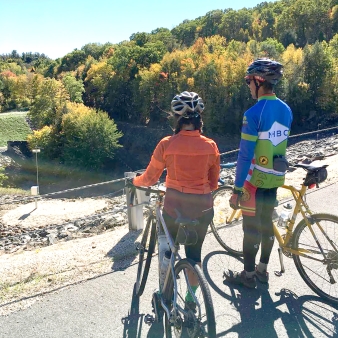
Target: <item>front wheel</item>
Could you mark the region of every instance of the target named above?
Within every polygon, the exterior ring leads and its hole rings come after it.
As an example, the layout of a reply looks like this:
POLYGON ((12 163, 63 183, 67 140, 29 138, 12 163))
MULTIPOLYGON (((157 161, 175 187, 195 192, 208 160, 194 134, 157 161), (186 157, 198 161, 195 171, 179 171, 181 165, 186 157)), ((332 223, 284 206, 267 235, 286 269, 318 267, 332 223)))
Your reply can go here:
POLYGON ((198 264, 192 260, 188 259, 182 259, 175 265, 175 275, 177 286, 177 304, 176 308, 173 307, 174 287, 174 280, 171 278, 165 292, 165 298, 169 306, 170 316, 165 315, 165 332, 167 338, 178 337, 203 337, 216 338, 216 325, 213 304, 208 284, 204 275, 198 264), (185 298, 189 289, 189 283, 187 275, 189 271, 195 274, 198 280, 199 286, 195 294, 197 302, 186 302, 185 298))
POLYGON ((154 216, 149 216, 146 226, 143 231, 143 234, 141 242, 136 249, 139 250, 139 261, 138 265, 137 278, 135 288, 135 292, 137 296, 142 296, 146 283, 149 272, 151 262, 155 247, 156 240, 155 235, 156 237, 156 225, 154 216), (146 260, 144 263, 144 257, 146 253, 146 260))
POLYGON ((307 256, 293 255, 294 262, 298 271, 303 279, 310 288, 321 297, 338 305, 338 217, 330 214, 314 214, 309 219, 314 235, 303 219, 296 227, 293 237, 293 248, 301 252, 307 256))
POLYGON ((213 192, 214 216, 211 226, 212 231, 216 239, 222 247, 230 253, 237 256, 243 256, 243 239, 244 235, 243 230, 243 221, 242 216, 240 211, 235 211, 231 208, 229 204, 229 200, 232 194, 233 189, 229 186, 222 186, 213 192), (235 212, 237 216, 229 222, 229 217, 235 212))

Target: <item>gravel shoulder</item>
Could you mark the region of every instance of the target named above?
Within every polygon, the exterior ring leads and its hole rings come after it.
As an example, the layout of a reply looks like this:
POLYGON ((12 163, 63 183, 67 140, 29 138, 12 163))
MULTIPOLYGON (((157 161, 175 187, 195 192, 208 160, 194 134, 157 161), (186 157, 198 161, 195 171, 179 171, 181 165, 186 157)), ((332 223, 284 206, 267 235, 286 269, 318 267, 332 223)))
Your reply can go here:
POLYGON ((97 236, 58 243, 54 245, 37 249, 33 251, 26 251, 16 254, 0 256, 0 275, 2 276, 0 284, 0 315, 5 315, 11 312, 29 307, 47 293, 56 292, 61 289, 113 271, 121 269, 133 263, 136 258, 135 242, 137 242, 141 232, 137 231, 129 232, 128 226, 126 225, 97 236))

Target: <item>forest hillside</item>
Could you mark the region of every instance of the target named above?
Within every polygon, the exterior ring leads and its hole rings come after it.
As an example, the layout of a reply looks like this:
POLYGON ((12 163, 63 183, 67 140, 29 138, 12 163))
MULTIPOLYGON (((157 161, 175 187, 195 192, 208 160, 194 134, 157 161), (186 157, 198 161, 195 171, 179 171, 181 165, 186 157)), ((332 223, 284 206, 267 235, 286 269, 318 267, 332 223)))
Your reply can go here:
MULTIPOLYGON (((14 50, 11 54, 0 55, 0 113, 14 110, 26 110, 34 132, 28 140, 30 147, 43 147, 45 151, 40 156, 71 164, 77 163, 89 168, 98 168, 122 150, 130 151, 118 124, 128 131, 130 125, 146 134, 149 129, 166 130, 166 134, 171 133, 168 123, 167 114, 172 97, 177 93, 185 90, 198 92, 205 102, 206 108, 204 116, 205 134, 209 136, 234 139, 239 135, 243 112, 254 104, 243 78, 248 65, 254 58, 267 57, 280 61, 284 66, 284 77, 276 88, 277 96, 289 103, 294 115, 292 134, 338 124, 338 0, 281 0, 272 2, 263 2, 253 8, 215 10, 193 20, 186 20, 172 29, 156 28, 150 33, 136 32, 126 41, 115 44, 97 44, 91 42, 56 60, 52 60, 44 54, 28 52, 20 55, 14 50), (92 150, 100 147, 100 153, 88 157, 92 150)), ((153 139, 143 153, 148 154, 158 139, 153 139)), ((160 137, 161 132, 154 132, 160 137)))

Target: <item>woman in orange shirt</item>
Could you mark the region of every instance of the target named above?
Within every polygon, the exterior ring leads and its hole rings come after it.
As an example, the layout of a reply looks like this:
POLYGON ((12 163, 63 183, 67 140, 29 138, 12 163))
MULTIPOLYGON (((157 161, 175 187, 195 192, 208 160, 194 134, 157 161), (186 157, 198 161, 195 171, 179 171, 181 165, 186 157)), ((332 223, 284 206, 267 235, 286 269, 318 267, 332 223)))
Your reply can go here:
MULTIPOLYGON (((178 227, 175 223, 177 216, 175 209, 179 211, 182 216, 200 220, 197 226, 198 242, 194 245, 185 246, 186 257, 193 260, 201 265, 201 248, 209 225, 213 218, 213 200, 211 192, 217 188, 220 169, 220 157, 218 147, 214 141, 201 135, 203 123, 201 115, 204 109, 204 103, 197 93, 185 91, 174 97, 171 103, 171 111, 175 121, 174 135, 163 138, 156 147, 146 171, 140 176, 133 178, 133 184, 137 186, 150 186, 156 183, 166 167, 167 170, 166 183, 167 187, 163 210, 163 217, 172 238, 176 238, 178 227)), ((195 292, 198 286, 197 279, 193 276, 189 276, 189 280, 195 292)), ((192 302, 192 298, 189 293, 185 299, 192 302)))

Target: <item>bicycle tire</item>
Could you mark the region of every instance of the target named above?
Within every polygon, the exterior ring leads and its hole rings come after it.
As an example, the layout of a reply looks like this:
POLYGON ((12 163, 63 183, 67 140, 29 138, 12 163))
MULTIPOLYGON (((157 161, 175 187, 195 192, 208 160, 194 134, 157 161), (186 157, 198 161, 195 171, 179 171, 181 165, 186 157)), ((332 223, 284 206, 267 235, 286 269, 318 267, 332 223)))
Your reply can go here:
POLYGON ((334 304, 338 304, 338 221, 338 217, 330 214, 321 213, 312 215, 313 219, 320 224, 330 241, 322 233, 316 223, 312 224, 312 228, 317 238, 315 239, 303 219, 296 227, 293 236, 293 249, 299 249, 308 250, 307 255, 319 259, 324 258, 317 243, 319 242, 330 263, 317 261, 313 259, 304 257, 297 255, 293 255, 294 262, 299 273, 305 282, 316 294, 334 304), (330 269, 336 284, 330 283, 328 269, 330 269))
MULTIPOLYGON (((175 266, 175 276, 177 284, 177 298, 178 312, 176 318, 175 324, 170 324, 170 319, 165 313, 165 333, 167 338, 186 336, 189 337, 203 337, 216 338, 216 324, 213 304, 208 284, 202 270, 197 263, 190 259, 181 259, 175 266), (201 312, 197 307, 195 310, 191 309, 186 312, 186 316, 182 313, 185 305, 185 299, 187 288, 185 275, 187 270, 193 271, 198 278, 199 286, 195 294, 200 306, 201 312)), ((172 278, 170 278, 169 283, 165 291, 165 298, 169 307, 170 312, 173 312, 171 299, 172 300, 174 292, 174 283, 172 278)))
POLYGON ((225 250, 234 255, 239 256, 243 256, 243 236, 244 238, 242 216, 238 219, 234 219, 231 223, 227 223, 226 221, 233 211, 229 204, 229 200, 232 194, 233 187, 228 186, 222 186, 213 192, 214 213, 214 217, 211 223, 211 229, 215 237, 218 242, 225 250))
POLYGON ((142 239, 139 248, 139 259, 137 275, 136 283, 135 288, 135 292, 137 296, 142 296, 147 280, 151 263, 153 253, 154 253, 156 241, 155 234, 156 236, 156 228, 155 219, 152 215, 148 217, 146 226, 143 231, 142 239), (144 261, 144 257, 145 253, 147 254, 145 262, 144 261))

